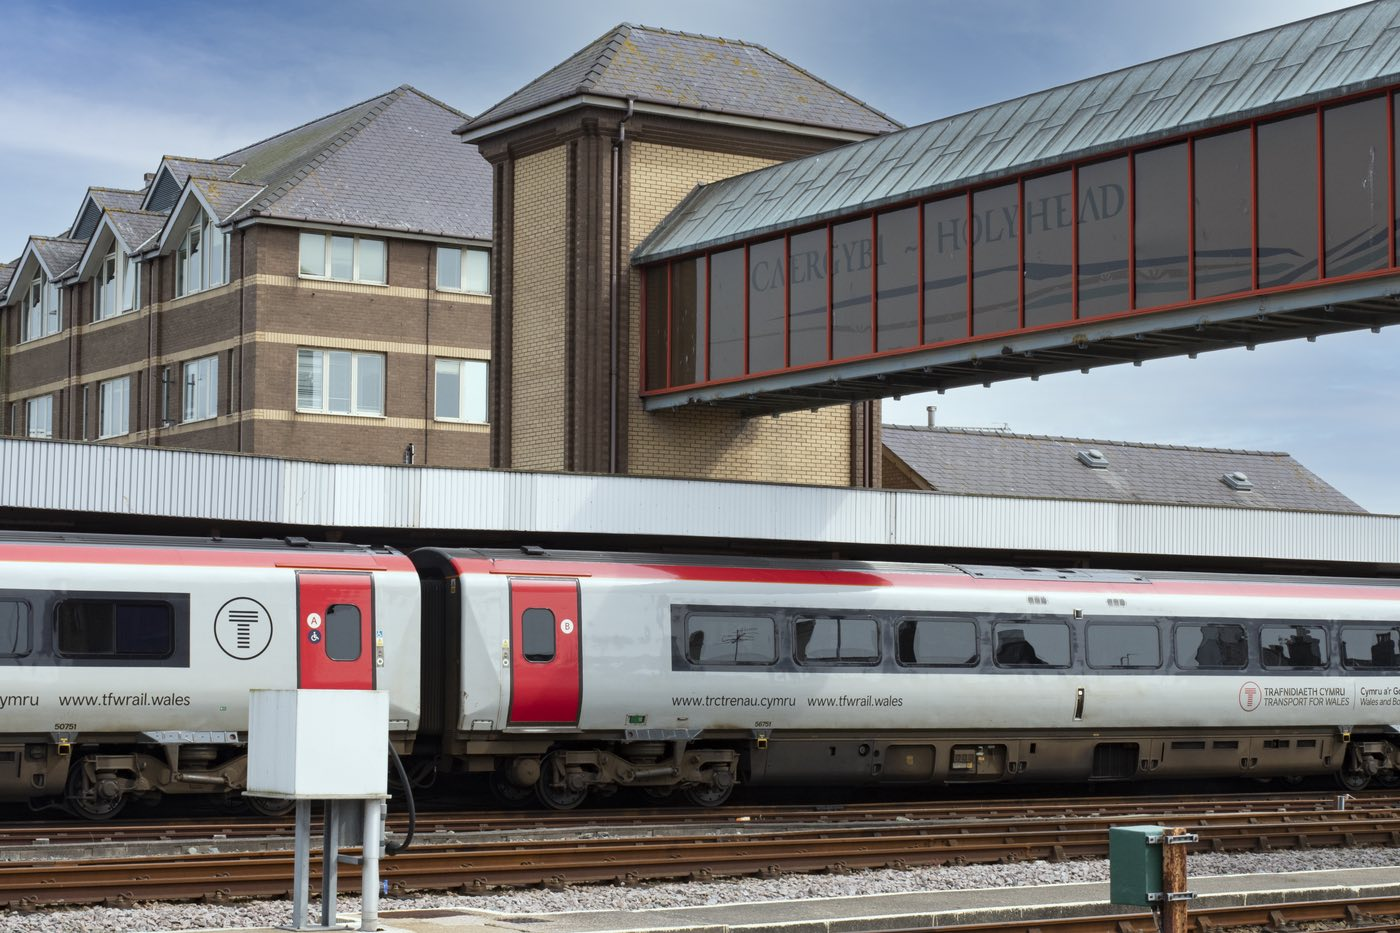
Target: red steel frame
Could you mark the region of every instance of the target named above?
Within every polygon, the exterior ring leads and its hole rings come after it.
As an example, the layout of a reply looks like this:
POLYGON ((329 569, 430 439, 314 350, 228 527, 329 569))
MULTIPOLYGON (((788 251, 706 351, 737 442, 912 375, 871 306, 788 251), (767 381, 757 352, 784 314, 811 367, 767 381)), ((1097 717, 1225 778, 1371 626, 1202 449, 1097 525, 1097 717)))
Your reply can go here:
MULTIPOLYGON (((1394 274, 1400 264, 1397 257, 1395 95, 1400 89, 1371 90, 1222 125, 1209 129, 1101 154, 963 189, 954 189, 791 229, 783 233, 786 276, 784 288, 785 368, 768 372, 796 372, 877 357, 894 357, 936 347, 1003 338, 1010 335, 1062 328, 1080 319, 1079 171, 1083 167, 1127 156, 1128 262, 1128 306, 1124 311, 1096 316, 1096 321, 1156 313, 1258 295, 1280 293, 1315 287, 1322 282, 1344 282, 1394 274), (1326 247, 1323 119, 1327 109, 1356 101, 1382 98, 1386 101, 1388 212, 1388 262, 1386 267, 1329 278, 1325 275, 1326 247), (1310 113, 1314 116, 1317 145, 1318 273, 1315 279, 1261 289, 1259 285, 1259 226, 1258 127, 1263 123, 1310 113), (1250 130, 1250 212, 1251 288, 1202 300, 1196 297, 1195 142, 1201 138, 1244 128, 1250 130), (1178 143, 1187 145, 1188 214, 1187 241, 1188 300, 1146 309, 1137 308, 1135 154, 1178 143), (1073 315, 1070 320, 1027 328, 1025 322, 1024 181, 1029 178, 1067 169, 1071 170, 1071 286, 1073 315), (974 192, 1004 186, 1014 179, 1018 189, 1018 318, 1021 324, 1016 330, 980 335, 974 334, 975 280, 972 228, 974 192), (966 337, 927 344, 925 328, 925 205, 960 196, 964 197, 963 238, 966 255, 966 337), (878 351, 878 215, 907 207, 918 209, 918 346, 878 351), (834 360, 834 295, 833 232, 836 225, 870 217, 872 238, 871 309, 871 353, 834 360), (790 315, 791 237, 821 228, 826 231, 827 355, 825 360, 792 367, 790 315)), ((664 395, 690 388, 739 382, 758 374, 748 373, 748 248, 751 243, 774 238, 771 232, 743 243, 745 258, 745 376, 712 380, 710 372, 710 256, 739 247, 734 244, 662 260, 669 265, 698 258, 706 261, 706 361, 704 382, 642 391, 644 396, 664 395)), ((643 281, 643 324, 646 328, 646 295, 643 281)), ((644 352, 642 386, 646 377, 644 352)))

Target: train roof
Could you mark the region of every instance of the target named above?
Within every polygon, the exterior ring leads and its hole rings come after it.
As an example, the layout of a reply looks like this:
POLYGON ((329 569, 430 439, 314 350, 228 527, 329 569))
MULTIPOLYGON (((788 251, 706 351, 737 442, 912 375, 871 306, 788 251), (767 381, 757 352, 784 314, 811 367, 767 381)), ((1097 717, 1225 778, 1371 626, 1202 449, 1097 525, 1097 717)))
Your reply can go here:
POLYGON ((665 566, 711 568, 741 568, 767 571, 788 570, 864 572, 881 574, 908 573, 959 575, 988 580, 1065 581, 1096 583, 1141 584, 1163 581, 1242 582, 1400 587, 1400 580, 1307 575, 1219 573, 1201 573, 1157 570, 1085 569, 1054 567, 1026 567, 944 563, 895 562, 763 557, 727 554, 721 555, 570 550, 527 546, 516 548, 421 548, 409 554, 420 565, 435 559, 442 560, 485 560, 493 563, 531 561, 573 564, 608 564, 634 566, 665 566))
POLYGON ((50 532, 0 531, 0 545, 9 544, 56 546, 61 545, 177 549, 202 549, 248 551, 294 551, 299 553, 374 554, 378 555, 397 554, 395 549, 381 546, 339 542, 314 542, 304 538, 292 536, 281 538, 242 538, 101 534, 50 532))

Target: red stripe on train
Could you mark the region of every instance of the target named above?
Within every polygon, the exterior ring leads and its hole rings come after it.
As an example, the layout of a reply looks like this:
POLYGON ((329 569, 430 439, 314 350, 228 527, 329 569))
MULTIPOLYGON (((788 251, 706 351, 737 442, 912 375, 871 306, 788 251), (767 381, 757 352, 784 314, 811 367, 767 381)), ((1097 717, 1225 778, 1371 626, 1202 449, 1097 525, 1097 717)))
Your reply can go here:
POLYGON ((901 587, 947 589, 987 588, 1037 593, 1054 592, 1131 595, 1135 590, 1163 595, 1400 600, 1400 588, 1348 584, 1222 581, 1147 580, 1143 582, 1102 582, 1052 579, 1035 580, 975 577, 959 573, 754 567, 548 560, 498 560, 452 557, 452 564, 460 575, 503 574, 514 576, 563 576, 634 580, 743 583, 806 586, 859 587, 901 587))
POLYGON ((413 564, 403 554, 311 553, 299 553, 282 550, 224 550, 216 548, 176 548, 160 546, 128 546, 73 544, 64 545, 0 543, 0 562, 9 562, 204 567, 314 569, 371 571, 382 570, 413 572, 413 564))

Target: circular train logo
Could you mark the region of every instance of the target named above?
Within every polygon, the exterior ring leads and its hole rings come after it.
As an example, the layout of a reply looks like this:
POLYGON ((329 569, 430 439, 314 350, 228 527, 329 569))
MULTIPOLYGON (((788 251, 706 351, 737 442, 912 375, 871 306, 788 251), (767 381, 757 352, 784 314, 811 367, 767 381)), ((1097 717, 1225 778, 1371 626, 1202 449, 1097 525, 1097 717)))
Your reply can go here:
POLYGON ((263 605, 251 598, 241 597, 228 601, 219 611, 215 619, 214 631, 217 642, 226 655, 239 660, 250 660, 259 656, 269 645, 272 635, 272 621, 269 613, 263 605))
POLYGON ((1247 681, 1240 688, 1238 697, 1241 709, 1247 712, 1257 709, 1260 704, 1262 691, 1257 682, 1247 681))

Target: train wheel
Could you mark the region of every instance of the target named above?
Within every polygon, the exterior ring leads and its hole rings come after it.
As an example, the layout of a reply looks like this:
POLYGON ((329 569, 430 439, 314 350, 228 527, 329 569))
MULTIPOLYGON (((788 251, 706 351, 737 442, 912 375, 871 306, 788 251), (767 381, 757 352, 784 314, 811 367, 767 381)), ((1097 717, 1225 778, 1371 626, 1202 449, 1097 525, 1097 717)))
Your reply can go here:
POLYGON ((686 800, 694 806, 708 808, 721 806, 728 800, 732 793, 734 786, 732 782, 721 786, 717 784, 687 786, 683 791, 686 800))
POLYGON ((96 781, 89 779, 83 760, 79 760, 70 767, 70 772, 65 791, 65 801, 70 812, 85 819, 100 821, 114 818, 123 810, 128 802, 115 779, 99 777, 96 781))
POLYGON ((1339 786, 1350 792, 1358 792, 1365 789, 1371 782, 1371 775, 1362 770, 1345 770, 1336 772, 1336 779, 1339 786))
POLYGON ((536 795, 545 806, 557 810, 570 810, 579 806, 587 796, 588 789, 585 783, 572 784, 560 760, 554 755, 550 755, 542 761, 541 775, 535 786, 536 795))
POLYGON ((273 798, 245 795, 242 799, 247 808, 257 815, 268 817, 282 817, 292 812, 295 808, 296 801, 291 799, 273 798))

